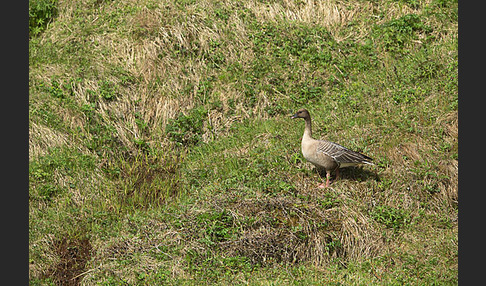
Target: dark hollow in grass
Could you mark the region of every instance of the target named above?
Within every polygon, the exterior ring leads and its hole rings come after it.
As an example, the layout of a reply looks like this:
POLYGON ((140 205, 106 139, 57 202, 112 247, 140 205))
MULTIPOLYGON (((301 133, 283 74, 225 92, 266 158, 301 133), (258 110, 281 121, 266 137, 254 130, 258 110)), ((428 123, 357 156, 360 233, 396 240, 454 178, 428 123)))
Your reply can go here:
POLYGON ((69 286, 80 285, 82 278, 81 274, 85 272, 86 263, 90 260, 92 247, 88 238, 79 239, 72 239, 64 237, 64 238, 55 242, 53 246, 55 252, 59 258, 59 262, 50 269, 47 273, 46 278, 51 277, 56 285, 67 285, 69 286))

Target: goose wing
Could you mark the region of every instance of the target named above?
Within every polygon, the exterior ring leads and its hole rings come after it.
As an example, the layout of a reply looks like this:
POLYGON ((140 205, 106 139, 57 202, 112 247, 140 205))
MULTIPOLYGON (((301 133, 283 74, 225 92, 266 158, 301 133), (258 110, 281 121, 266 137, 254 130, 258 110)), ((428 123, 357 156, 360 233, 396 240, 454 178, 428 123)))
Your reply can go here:
POLYGON ((369 157, 358 152, 353 151, 343 146, 333 142, 321 140, 320 139, 316 151, 324 154, 332 158, 342 167, 347 166, 355 165, 364 163, 371 164, 373 159, 369 157))

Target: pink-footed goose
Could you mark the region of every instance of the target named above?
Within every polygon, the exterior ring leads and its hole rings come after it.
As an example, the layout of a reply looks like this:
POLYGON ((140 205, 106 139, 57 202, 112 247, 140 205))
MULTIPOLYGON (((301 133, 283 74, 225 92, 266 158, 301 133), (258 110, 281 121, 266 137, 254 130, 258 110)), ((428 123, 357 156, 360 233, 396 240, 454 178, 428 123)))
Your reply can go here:
POLYGON ((323 183, 319 185, 319 188, 325 188, 329 187, 330 181, 330 175, 332 171, 336 170, 336 181, 339 176, 339 168, 353 166, 357 166, 363 164, 375 165, 372 162, 373 159, 367 156, 349 149, 336 143, 323 140, 317 140, 312 138, 311 119, 309 112, 305 109, 300 109, 290 118, 303 118, 305 121, 305 128, 302 140, 302 153, 305 159, 315 165, 319 169, 324 169, 326 172, 326 184, 323 183))

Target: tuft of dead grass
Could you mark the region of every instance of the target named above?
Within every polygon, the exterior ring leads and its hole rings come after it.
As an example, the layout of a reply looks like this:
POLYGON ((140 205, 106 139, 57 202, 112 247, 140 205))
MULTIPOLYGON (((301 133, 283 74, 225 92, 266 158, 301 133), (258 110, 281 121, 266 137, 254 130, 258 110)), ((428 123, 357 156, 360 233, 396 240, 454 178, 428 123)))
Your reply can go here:
POLYGON ((31 122, 29 129, 29 160, 33 160, 33 159, 46 154, 47 150, 52 147, 69 146, 70 142, 68 136, 61 132, 34 122, 31 122))
POLYGON ((376 227, 365 212, 357 210, 355 206, 345 204, 340 209, 340 216, 342 219, 342 228, 340 238, 347 258, 351 260, 355 261, 363 257, 375 257, 384 252, 385 248, 381 235, 378 234, 376 227))
POLYGON ((184 261, 182 256, 175 256, 173 250, 179 248, 184 239, 178 230, 172 227, 164 221, 153 217, 145 218, 141 218, 136 216, 126 218, 121 221, 121 225, 116 235, 107 239, 96 239, 91 242, 94 248, 99 250, 93 254, 93 258, 87 266, 86 274, 84 275, 83 282, 89 284, 94 284, 109 280, 123 283, 136 284, 139 280, 138 273, 143 272, 154 273, 158 271, 167 270, 170 278, 189 276, 184 269, 184 261))
MULTIPOLYGON (((238 236, 232 239, 219 242, 218 246, 229 256, 240 256, 247 257, 252 264, 267 265, 272 265, 276 263, 291 264, 309 262, 318 265, 325 265, 333 258, 337 258, 347 261, 351 259, 356 259, 363 256, 372 257, 378 255, 382 249, 380 239, 370 221, 360 212, 345 204, 338 207, 326 208, 317 201, 302 201, 282 196, 272 197, 262 197, 242 199, 236 201, 223 195, 213 207, 216 209, 229 211, 233 217, 234 223, 240 230, 238 236)), ((205 247, 199 244, 196 248, 205 247)))
POLYGON ((247 7, 254 12, 258 19, 263 22, 268 21, 277 21, 298 22, 313 25, 319 25, 325 27, 337 42, 340 42, 350 38, 358 41, 364 38, 370 32, 368 21, 360 21, 363 19, 370 19, 378 25, 390 20, 405 15, 414 11, 408 6, 393 2, 387 4, 387 12, 384 16, 378 15, 377 4, 371 2, 357 1, 337 1, 333 0, 319 1, 296 1, 286 0, 268 4, 255 1, 249 1, 247 7), (356 29, 350 31, 346 28, 352 24, 359 25, 356 29))

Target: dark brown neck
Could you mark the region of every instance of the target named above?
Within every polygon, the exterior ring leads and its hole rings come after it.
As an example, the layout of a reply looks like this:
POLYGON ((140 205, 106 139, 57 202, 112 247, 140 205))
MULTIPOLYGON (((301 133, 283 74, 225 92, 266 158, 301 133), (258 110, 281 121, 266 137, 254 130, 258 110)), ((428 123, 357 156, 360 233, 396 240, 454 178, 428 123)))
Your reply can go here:
POLYGON ((312 130, 311 123, 311 119, 312 118, 308 117, 306 118, 305 119, 305 124, 304 137, 312 137, 312 130))

